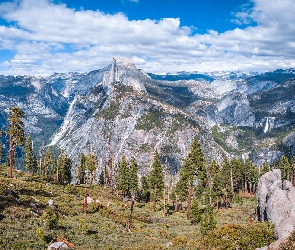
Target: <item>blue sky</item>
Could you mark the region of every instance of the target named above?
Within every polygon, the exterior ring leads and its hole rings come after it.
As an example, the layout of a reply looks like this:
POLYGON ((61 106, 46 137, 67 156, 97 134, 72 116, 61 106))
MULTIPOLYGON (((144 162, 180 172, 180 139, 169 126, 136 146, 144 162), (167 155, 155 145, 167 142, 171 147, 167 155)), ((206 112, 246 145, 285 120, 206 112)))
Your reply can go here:
POLYGON ((54 72, 68 72, 72 71, 85 72, 103 67, 111 62, 113 57, 128 57, 139 67, 148 72, 158 73, 183 71, 192 71, 207 72, 221 70, 265 71, 274 69, 295 67, 295 0, 205 0, 92 0, 5 0, 0 2, 0 74, 21 74, 48 75, 54 72))

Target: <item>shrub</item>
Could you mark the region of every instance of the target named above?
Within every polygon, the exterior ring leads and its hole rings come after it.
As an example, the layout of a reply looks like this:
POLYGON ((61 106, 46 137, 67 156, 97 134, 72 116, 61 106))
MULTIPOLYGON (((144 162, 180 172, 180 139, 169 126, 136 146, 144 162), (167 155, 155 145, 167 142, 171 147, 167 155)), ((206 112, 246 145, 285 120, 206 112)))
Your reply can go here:
POLYGON ((243 226, 235 224, 229 224, 225 225, 220 228, 213 230, 206 235, 202 241, 198 243, 201 250, 202 249, 215 249, 215 248, 227 250, 245 249, 249 250, 261 247, 268 245, 275 240, 273 227, 268 223, 255 223, 257 224, 243 226))
POLYGON ((88 233, 88 226, 85 219, 81 219, 79 225, 79 230, 82 234, 87 235, 88 233))
POLYGON ((35 234, 35 235, 40 241, 45 242, 45 235, 43 230, 41 229, 43 228, 37 228, 35 234))
POLYGON ((49 229, 51 229, 58 228, 60 224, 58 216, 52 209, 49 209, 45 212, 44 212, 40 218, 39 222, 42 226, 43 223, 49 229))
POLYGON ((91 202, 88 206, 87 209, 87 213, 92 213, 90 214, 98 212, 101 207, 102 207, 101 204, 99 204, 95 202, 91 202))
POLYGON ((4 183, 2 182, 0 182, 0 195, 4 195, 2 196, 6 195, 6 187, 4 183))

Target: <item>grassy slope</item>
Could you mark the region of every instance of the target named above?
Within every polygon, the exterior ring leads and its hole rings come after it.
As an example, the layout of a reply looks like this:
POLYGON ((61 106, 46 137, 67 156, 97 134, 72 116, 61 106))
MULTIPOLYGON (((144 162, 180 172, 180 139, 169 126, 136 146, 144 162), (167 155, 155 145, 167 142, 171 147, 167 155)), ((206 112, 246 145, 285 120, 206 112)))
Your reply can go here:
MULTIPOLYGON (((164 217, 161 210, 154 214, 149 204, 135 203, 134 220, 132 233, 127 232, 126 227, 129 214, 129 203, 124 203, 118 198, 110 194, 109 190, 99 186, 90 187, 89 194, 94 200, 98 199, 102 204, 97 211, 86 215, 82 213, 83 193, 85 188, 74 188, 70 191, 63 186, 54 184, 50 187, 46 186, 46 180, 38 177, 32 177, 24 173, 14 172, 15 178, 11 179, 7 178, 8 168, 0 166, 0 182, 10 185, 20 195, 20 204, 16 204, 10 196, 0 196, 0 249, 44 249, 59 236, 74 244, 77 249, 165 249, 165 244, 170 242, 174 245, 168 249, 203 249, 200 243, 204 238, 199 234, 198 225, 191 225, 186 219, 185 211, 164 217), (50 230, 39 224, 39 216, 34 213, 34 209, 29 204, 34 202, 42 213, 46 208, 46 204, 50 198, 54 200, 58 210, 61 224, 59 228, 50 230), (40 226, 46 235, 46 242, 42 242, 36 237, 35 232, 40 226), (84 218, 88 227, 88 235, 83 234, 79 229, 79 225, 84 218)), ((241 225, 249 225, 249 217, 253 211, 257 199, 253 198, 243 198, 239 205, 235 203, 230 210, 219 209, 216 215, 219 227, 226 224, 233 223, 241 225)), ((221 247, 211 249, 226 249, 221 247)))

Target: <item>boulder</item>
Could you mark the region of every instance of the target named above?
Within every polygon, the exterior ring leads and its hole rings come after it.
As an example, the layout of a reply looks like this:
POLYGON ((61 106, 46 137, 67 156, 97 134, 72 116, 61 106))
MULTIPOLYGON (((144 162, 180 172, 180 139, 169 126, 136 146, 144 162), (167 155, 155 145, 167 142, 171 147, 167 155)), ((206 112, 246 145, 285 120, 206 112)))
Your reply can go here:
POLYGON ((269 221, 277 226, 281 223, 281 221, 288 217, 290 214, 291 208, 291 204, 289 201, 286 191, 278 188, 275 188, 269 197, 269 198, 266 205, 266 209, 267 217, 268 221, 269 221))
POLYGON ((267 247, 261 248, 259 250, 273 250, 278 249, 280 243, 281 243, 290 236, 291 232, 295 229, 295 189, 290 181, 281 181, 281 171, 278 169, 274 169, 266 173, 260 177, 258 183, 257 187, 258 209, 258 215, 260 221, 268 220, 275 225, 275 235, 277 240, 267 247))
POLYGON ((276 224, 275 231, 275 235, 277 239, 283 239, 283 240, 289 237, 291 233, 295 228, 295 217, 288 217, 284 219, 277 225, 276 224))
POLYGON ((50 250, 56 250, 65 249, 69 249, 69 247, 63 242, 56 242, 52 243, 51 245, 49 245, 47 249, 50 250))

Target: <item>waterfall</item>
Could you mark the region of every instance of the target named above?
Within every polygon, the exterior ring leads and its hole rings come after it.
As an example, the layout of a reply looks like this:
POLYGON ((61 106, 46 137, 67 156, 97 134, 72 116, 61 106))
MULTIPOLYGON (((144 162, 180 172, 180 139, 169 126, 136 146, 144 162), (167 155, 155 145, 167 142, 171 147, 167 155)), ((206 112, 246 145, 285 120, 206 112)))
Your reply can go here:
POLYGON ((265 128, 264 129, 264 133, 267 133, 269 129, 269 119, 267 116, 266 121, 265 128))

